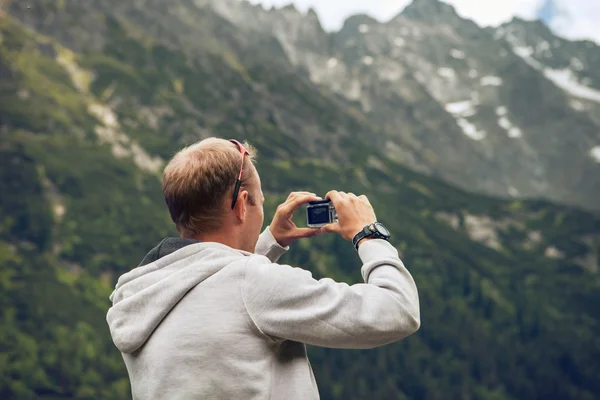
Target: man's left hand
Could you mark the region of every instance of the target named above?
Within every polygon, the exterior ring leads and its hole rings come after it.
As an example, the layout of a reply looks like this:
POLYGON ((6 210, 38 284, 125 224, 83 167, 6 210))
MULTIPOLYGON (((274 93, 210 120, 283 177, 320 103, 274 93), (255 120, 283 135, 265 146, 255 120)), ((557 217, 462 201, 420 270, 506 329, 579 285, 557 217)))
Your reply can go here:
POLYGON ((305 192, 292 192, 284 203, 278 206, 272 222, 269 229, 281 247, 287 247, 298 239, 312 237, 326 232, 322 229, 298 228, 292 220, 294 212, 301 206, 310 202, 322 200, 322 198, 313 193, 305 192))

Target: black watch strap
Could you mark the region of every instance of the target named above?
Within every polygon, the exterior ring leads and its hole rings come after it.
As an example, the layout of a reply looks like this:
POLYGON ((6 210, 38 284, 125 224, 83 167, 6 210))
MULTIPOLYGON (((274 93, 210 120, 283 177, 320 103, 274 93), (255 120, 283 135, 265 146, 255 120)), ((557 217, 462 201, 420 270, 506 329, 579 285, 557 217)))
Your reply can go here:
POLYGON ((388 240, 390 236, 385 236, 378 231, 376 227, 377 222, 365 226, 359 233, 357 233, 354 237, 352 241, 354 246, 357 251, 358 249, 358 244, 362 239, 367 238, 378 238, 388 240))

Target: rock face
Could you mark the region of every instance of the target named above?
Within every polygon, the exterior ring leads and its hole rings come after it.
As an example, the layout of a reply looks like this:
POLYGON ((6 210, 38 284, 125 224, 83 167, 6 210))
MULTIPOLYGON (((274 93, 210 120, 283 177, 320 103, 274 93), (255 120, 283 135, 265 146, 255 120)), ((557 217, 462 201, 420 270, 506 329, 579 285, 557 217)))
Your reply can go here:
POLYGON ((375 129, 370 139, 396 159, 416 170, 436 176, 467 189, 500 196, 546 198, 591 209, 600 209, 600 82, 600 47, 591 42, 573 42, 556 37, 542 22, 516 19, 497 29, 482 29, 471 21, 461 18, 451 6, 436 0, 416 0, 399 15, 387 23, 380 23, 364 15, 350 17, 339 32, 325 34, 313 10, 304 15, 291 6, 268 10, 235 0, 214 2, 215 11, 247 32, 260 32, 275 36, 284 50, 290 63, 307 73, 312 81, 329 89, 360 109, 375 129))

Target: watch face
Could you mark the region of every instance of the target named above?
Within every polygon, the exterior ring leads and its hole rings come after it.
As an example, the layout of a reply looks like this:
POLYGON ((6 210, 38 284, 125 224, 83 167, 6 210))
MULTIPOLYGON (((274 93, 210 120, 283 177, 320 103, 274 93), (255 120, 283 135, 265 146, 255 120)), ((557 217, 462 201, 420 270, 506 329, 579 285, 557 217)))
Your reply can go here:
POLYGON ((377 223, 376 225, 375 223, 376 230, 383 235, 387 237, 390 236, 390 233, 385 226, 379 223, 377 223))

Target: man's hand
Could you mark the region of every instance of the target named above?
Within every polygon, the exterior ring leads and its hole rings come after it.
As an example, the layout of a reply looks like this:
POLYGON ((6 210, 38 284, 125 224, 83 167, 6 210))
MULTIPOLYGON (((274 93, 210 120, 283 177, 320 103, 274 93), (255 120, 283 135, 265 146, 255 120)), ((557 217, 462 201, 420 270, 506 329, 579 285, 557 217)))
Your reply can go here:
POLYGON ((366 226, 376 221, 376 215, 367 197, 363 195, 357 196, 352 193, 339 192, 334 190, 327 193, 326 198, 331 200, 337 212, 339 222, 327 225, 322 228, 325 232, 333 232, 337 233, 345 239, 351 241, 357 233, 358 233, 366 226))
POLYGON ((292 192, 284 203, 278 206, 274 217, 270 227, 271 232, 279 244, 284 247, 288 246, 298 239, 316 236, 320 234, 325 233, 325 229, 298 228, 292 220, 292 216, 297 209, 304 204, 314 201, 323 200, 314 193, 304 192, 292 192))

